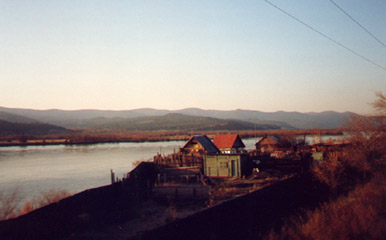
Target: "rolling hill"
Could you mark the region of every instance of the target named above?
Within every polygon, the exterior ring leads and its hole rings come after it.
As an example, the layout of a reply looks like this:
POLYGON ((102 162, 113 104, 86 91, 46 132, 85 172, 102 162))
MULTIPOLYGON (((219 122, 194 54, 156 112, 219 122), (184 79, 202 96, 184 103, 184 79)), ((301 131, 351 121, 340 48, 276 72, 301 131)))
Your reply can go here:
POLYGON ((11 135, 31 135, 35 136, 42 135, 65 134, 75 133, 75 131, 69 130, 65 128, 48 124, 35 122, 33 123, 20 123, 10 122, 2 120, 0 120, 0 135, 6 136, 11 135))
POLYGON ((57 126, 51 124, 43 123, 31 118, 19 115, 6 112, 0 111, 0 135, 6 136, 7 135, 40 135, 63 134, 68 134, 76 132, 63 127, 57 126))
MULTIPOLYGON (((342 113, 330 111, 316 113, 312 112, 308 113, 277 111, 279 112, 265 112, 239 109, 230 111, 212 110, 205 110, 197 108, 190 108, 179 110, 160 110, 148 108, 118 111, 104 110, 73 110, 75 111, 53 109, 51 110, 38 110, 26 109, 8 108, 0 107, 0 112, 17 115, 28 119, 69 128, 74 127, 105 127, 109 124, 116 126, 120 125, 127 128, 129 123, 138 125, 137 120, 133 121, 128 120, 143 117, 159 117, 174 113, 196 117, 206 117, 231 121, 238 120, 258 125, 277 126, 283 129, 306 129, 319 128, 323 129, 338 128, 347 123, 351 116, 356 114, 349 112, 342 113)), ((164 126, 161 128, 170 128, 161 121, 159 126, 164 126)), ((156 129, 152 127, 146 127, 149 129, 156 129)))
POLYGON ((38 121, 34 119, 31 118, 18 115, 6 112, 4 112, 0 111, 0 120, 7 121, 7 122, 20 123, 38 123, 38 121))
POLYGON ((110 119, 106 118, 95 118, 83 123, 90 128, 99 129, 113 129, 136 130, 148 131, 167 130, 203 131, 210 130, 252 130, 256 128, 257 130, 274 129, 280 129, 280 127, 272 124, 260 124, 256 125, 245 121, 226 119, 220 119, 207 117, 191 116, 175 113, 170 113, 162 116, 152 116, 132 118, 114 118, 110 119))
POLYGON ((176 111, 180 113, 193 116, 202 116, 219 118, 224 119, 236 119, 250 122, 275 124, 285 129, 289 129, 293 128, 300 129, 310 129, 314 128, 329 129, 342 127, 349 120, 351 116, 356 114, 349 112, 340 113, 338 112, 329 111, 318 113, 313 113, 287 112, 283 111, 273 112, 265 112, 239 109, 230 111, 208 110, 193 108, 176 111))

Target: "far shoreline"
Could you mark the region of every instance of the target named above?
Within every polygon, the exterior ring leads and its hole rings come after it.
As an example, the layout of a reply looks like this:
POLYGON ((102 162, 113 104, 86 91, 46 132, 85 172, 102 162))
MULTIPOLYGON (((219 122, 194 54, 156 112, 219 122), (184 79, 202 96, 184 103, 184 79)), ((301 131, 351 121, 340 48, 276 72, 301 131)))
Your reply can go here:
POLYGON ((155 140, 149 139, 151 140, 132 140, 128 141, 124 140, 120 141, 106 141, 86 142, 76 142, 60 141, 56 141, 52 142, 48 141, 43 142, 43 140, 38 141, 34 140, 32 141, 34 142, 28 142, 28 141, 24 143, 20 142, 0 142, 0 147, 13 147, 18 146, 22 147, 33 146, 43 146, 64 145, 68 146, 77 145, 89 145, 104 144, 133 143, 155 142, 165 142, 180 141, 184 141, 184 139, 167 139, 155 140))
POLYGON ((125 134, 107 133, 88 133, 64 135, 32 136, 20 135, 22 136, 4 136, 0 138, 0 147, 11 147, 18 146, 22 147, 27 146, 41 146, 64 145, 68 146, 75 145, 89 145, 109 143, 131 143, 154 142, 186 141, 194 135, 206 135, 211 138, 218 134, 239 134, 242 138, 247 139, 266 136, 264 135, 290 136, 291 137, 300 136, 313 136, 344 135, 344 129, 297 129, 287 130, 283 129, 281 130, 247 131, 211 131, 190 133, 173 131, 167 132, 129 132, 125 134))

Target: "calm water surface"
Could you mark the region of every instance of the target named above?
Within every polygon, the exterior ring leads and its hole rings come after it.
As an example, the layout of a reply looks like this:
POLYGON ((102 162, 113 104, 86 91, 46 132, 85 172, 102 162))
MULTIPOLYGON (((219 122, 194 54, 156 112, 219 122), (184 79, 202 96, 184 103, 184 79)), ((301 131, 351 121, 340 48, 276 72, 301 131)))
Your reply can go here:
POLYGON ((67 190, 72 193, 76 193, 86 189, 111 184, 110 169, 113 169, 117 176, 121 178, 125 172, 126 173, 133 169, 133 163, 139 160, 146 160, 152 158, 157 152, 170 153, 175 149, 183 146, 184 142, 176 141, 170 142, 134 143, 100 144, 90 145, 68 146, 61 145, 51 146, 4 147, 0 148, 0 191, 7 193, 17 189, 18 194, 24 201, 51 189, 62 190, 67 190))

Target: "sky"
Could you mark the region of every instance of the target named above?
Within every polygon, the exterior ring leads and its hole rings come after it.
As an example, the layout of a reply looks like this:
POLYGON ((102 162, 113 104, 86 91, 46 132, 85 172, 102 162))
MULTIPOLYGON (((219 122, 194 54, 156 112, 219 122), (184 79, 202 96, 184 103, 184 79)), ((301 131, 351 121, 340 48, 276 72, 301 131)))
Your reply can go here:
MULTIPOLYGON (((274 4, 334 40, 380 66, 371 63, 308 28, 262 0, 248 1, 202 1, 198 0, 184 1, 149 1, 145 0, 105 1, 70 0, 66 1, 44 0, 0 0, 0 106, 16 108, 51 109, 82 109, 125 110, 141 108, 150 108, 175 110, 192 107, 222 110, 247 109, 269 112, 280 111, 318 112, 331 110, 341 112, 370 113, 369 103, 375 100, 375 91, 386 92, 386 48, 357 25, 328 0, 269 0, 274 4)), ((386 0, 334 0, 338 5, 382 42, 386 44, 386 0)))

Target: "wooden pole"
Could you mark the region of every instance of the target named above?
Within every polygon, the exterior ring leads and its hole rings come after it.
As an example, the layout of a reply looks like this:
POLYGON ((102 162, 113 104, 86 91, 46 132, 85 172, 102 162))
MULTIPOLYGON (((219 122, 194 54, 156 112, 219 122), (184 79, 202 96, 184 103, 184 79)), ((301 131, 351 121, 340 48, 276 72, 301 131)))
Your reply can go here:
POLYGON ((114 184, 115 182, 115 174, 112 169, 110 170, 111 174, 111 184, 114 184))

